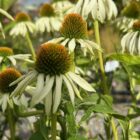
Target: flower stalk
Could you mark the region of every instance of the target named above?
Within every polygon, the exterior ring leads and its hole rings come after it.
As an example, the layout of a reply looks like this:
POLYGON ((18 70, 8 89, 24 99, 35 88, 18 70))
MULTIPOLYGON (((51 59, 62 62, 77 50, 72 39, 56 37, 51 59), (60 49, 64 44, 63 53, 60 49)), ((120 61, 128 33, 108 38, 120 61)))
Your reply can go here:
POLYGON ((32 42, 30 38, 29 33, 26 33, 26 39, 28 43, 28 46, 32 55, 32 59, 35 61, 36 60, 36 56, 34 48, 32 42))
POLYGON ((111 122, 112 130, 114 136, 114 140, 119 140, 118 137, 118 132, 114 122, 114 120, 115 119, 111 118, 111 122))
POLYGON ((9 140, 15 140, 15 124, 13 116, 13 113, 9 106, 8 105, 7 112, 7 118, 9 125, 10 133, 11 139, 9 140))
POLYGON ((51 138, 52 140, 56 140, 57 132, 56 126, 57 122, 57 115, 52 113, 51 118, 51 138))
MULTIPOLYGON (((103 55, 101 51, 98 51, 99 62, 101 73, 102 78, 102 82, 103 90, 104 94, 109 94, 109 91, 106 83, 106 79, 104 67, 103 60, 103 55)), ((101 47, 100 37, 99 30, 99 24, 97 20, 95 21, 94 22, 94 27, 95 33, 96 43, 101 47)))

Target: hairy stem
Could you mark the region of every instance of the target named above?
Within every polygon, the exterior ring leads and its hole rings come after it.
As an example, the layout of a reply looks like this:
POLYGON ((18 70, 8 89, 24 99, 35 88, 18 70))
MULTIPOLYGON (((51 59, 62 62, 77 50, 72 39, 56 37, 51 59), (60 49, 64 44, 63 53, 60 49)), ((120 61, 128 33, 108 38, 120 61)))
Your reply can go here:
MULTIPOLYGON (((103 61, 103 55, 101 51, 98 51, 99 62, 100 68, 102 79, 102 85, 104 94, 109 94, 109 91, 107 85, 105 73, 103 61)), ((94 21, 94 27, 95 33, 96 43, 101 47, 100 37, 99 30, 99 26, 98 21, 94 21)))
POLYGON ((51 118, 51 140, 56 140, 57 132, 56 123, 57 125, 57 115, 52 113, 51 118))
POLYGON ((27 41, 29 46, 28 46, 32 55, 32 59, 35 61, 36 60, 36 56, 34 48, 32 44, 32 42, 30 38, 29 33, 27 33, 26 36, 27 41))
POLYGON ((10 132, 11 138, 10 140, 15 140, 15 124, 13 116, 13 111, 9 108, 11 107, 8 107, 7 112, 7 118, 9 125, 10 132))
POLYGON ((28 117, 33 116, 40 115, 44 113, 45 112, 41 110, 37 110, 37 111, 26 112, 22 112, 18 111, 17 114, 19 117, 28 117))
POLYGON ((118 137, 118 132, 113 118, 111 118, 111 122, 112 130, 114 136, 114 140, 119 140, 118 137))

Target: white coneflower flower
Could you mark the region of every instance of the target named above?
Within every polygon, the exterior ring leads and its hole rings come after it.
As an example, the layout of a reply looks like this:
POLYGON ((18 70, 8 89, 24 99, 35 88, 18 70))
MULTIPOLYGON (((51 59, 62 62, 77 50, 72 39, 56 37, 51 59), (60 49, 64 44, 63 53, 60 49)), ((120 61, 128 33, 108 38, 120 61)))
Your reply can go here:
POLYGON ((17 14, 15 18, 15 24, 13 28, 11 29, 10 34, 12 36, 19 36, 17 35, 25 36, 28 32, 33 33, 35 30, 35 25, 32 23, 30 18, 29 15, 23 12, 21 12, 17 14))
POLYGON ((70 9, 74 7, 74 4, 70 3, 72 2, 66 1, 57 1, 52 4, 52 5, 56 11, 58 11, 63 14, 67 14, 65 13, 69 12, 70 9))
POLYGON ((122 52, 128 51, 130 54, 140 54, 140 20, 136 21, 135 21, 133 25, 133 30, 124 35, 121 41, 122 48, 122 52))
POLYGON ((36 59, 35 69, 28 74, 19 79, 11 84, 12 85, 19 83, 18 84, 17 88, 12 93, 11 97, 16 96, 22 94, 22 93, 28 85, 30 85, 36 81, 36 85, 35 89, 28 90, 28 92, 32 94, 33 96, 31 100, 31 106, 33 106, 39 103, 40 102, 44 102, 46 113, 49 114, 52 108, 54 114, 56 112, 61 100, 62 89, 64 85, 67 87, 70 97, 72 104, 74 105, 75 94, 81 99, 82 99, 78 90, 77 85, 84 89, 84 90, 92 92, 95 91, 87 82, 78 75, 70 71, 71 67, 73 63, 70 55, 65 47, 61 45, 52 43, 47 43, 49 44, 42 44, 37 55, 37 61, 36 59))
POLYGON ((40 16, 42 16, 38 19, 37 19, 36 23, 37 31, 38 31, 42 33, 46 31, 49 32, 58 31, 59 29, 61 24, 62 18, 55 10, 52 5, 48 4, 44 4, 40 9, 40 16))
POLYGON ((121 18, 117 18, 114 22, 115 23, 117 28, 121 31, 124 32, 129 32, 127 31, 131 30, 132 27, 135 20, 136 19, 124 17, 119 17, 121 18))
POLYGON ((118 12, 117 13, 117 8, 115 4, 112 0, 79 0, 75 7, 74 12, 81 14, 83 17, 87 18, 90 13, 92 17, 95 20, 97 20, 101 22, 105 22, 107 20, 111 20, 111 19, 116 17, 118 12))
POLYGON ((121 31, 126 32, 130 30, 131 30, 132 27, 134 22, 138 17, 139 19, 140 13, 140 2, 139 2, 135 0, 131 1, 127 4, 127 5, 122 11, 122 13, 121 11, 122 17, 119 18, 114 21, 115 24, 116 22, 117 29, 118 27, 121 31))
POLYGON ((83 19, 79 14, 73 13, 74 14, 69 14, 65 17, 61 27, 60 30, 60 32, 62 37, 57 38, 50 41, 49 42, 61 43, 62 45, 67 46, 70 52, 73 52, 75 50, 76 46, 80 46, 80 47, 86 55, 86 52, 91 52, 89 53, 94 54, 93 50, 96 49, 101 51, 100 47, 95 43, 92 41, 88 40, 87 35, 87 24, 85 20, 83 20, 83 19))
POLYGON ((14 55, 13 50, 11 48, 5 47, 0 47, 0 65, 5 62, 7 62, 7 60, 11 62, 15 67, 16 63, 16 60, 20 60, 33 63, 33 61, 29 59, 31 55, 29 54, 20 54, 14 55))
POLYGON ((7 108, 7 106, 10 106, 12 109, 14 101, 16 101, 16 104, 21 104, 23 103, 24 105, 25 101, 25 99, 22 95, 22 98, 17 100, 18 99, 14 98, 10 99, 10 95, 12 91, 16 88, 17 85, 11 86, 9 86, 10 84, 11 83, 19 78, 21 75, 18 71, 13 68, 7 68, 7 69, 1 72, 0 75, 0 105, 2 109, 3 113, 7 108))

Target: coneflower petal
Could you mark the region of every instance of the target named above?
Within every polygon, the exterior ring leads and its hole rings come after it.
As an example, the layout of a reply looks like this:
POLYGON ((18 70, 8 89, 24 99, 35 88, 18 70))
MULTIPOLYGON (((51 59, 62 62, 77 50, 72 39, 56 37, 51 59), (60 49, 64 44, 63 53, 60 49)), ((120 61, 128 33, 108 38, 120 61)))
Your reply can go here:
MULTIPOLYGON (((27 86, 29 84, 35 79, 38 73, 35 71, 31 71, 33 72, 29 75, 25 77, 25 79, 20 82, 15 90, 11 93, 10 97, 16 96, 24 91, 24 90, 27 86)), ((11 85, 10 84, 10 86, 11 86, 11 85)))
POLYGON ((52 103, 52 89, 44 99, 45 111, 47 115, 49 115, 51 111, 52 103))
POLYGON ((53 103, 54 101, 53 105, 54 103, 53 108, 53 113, 55 113, 56 112, 61 100, 61 96, 62 84, 62 75, 58 76, 56 76, 56 83, 54 92, 53 97, 53 103))
POLYGON ((7 57, 15 67, 16 64, 16 60, 11 56, 7 56, 7 57))
POLYGON ((64 76, 63 75, 63 79, 65 83, 69 93, 72 104, 74 105, 74 101, 75 97, 73 89, 68 79, 64 76))
POLYGON ((81 96, 79 91, 69 76, 70 75, 66 75, 66 76, 69 80, 72 86, 75 93, 79 99, 83 100, 83 98, 81 96))
MULTIPOLYGON (((40 92, 34 95, 31 101, 31 106, 33 106, 38 103, 44 98, 45 98, 45 95, 46 97, 52 88, 54 83, 54 76, 53 76, 49 78, 48 83, 46 80, 46 83, 44 87, 41 92, 41 95, 40 92)), ((48 77, 48 76, 47 75, 47 77, 48 77)))
POLYGON ((71 72, 68 72, 68 74, 74 82, 82 88, 86 90, 91 92, 95 92, 95 91, 92 86, 88 83, 82 78, 76 74, 71 72))

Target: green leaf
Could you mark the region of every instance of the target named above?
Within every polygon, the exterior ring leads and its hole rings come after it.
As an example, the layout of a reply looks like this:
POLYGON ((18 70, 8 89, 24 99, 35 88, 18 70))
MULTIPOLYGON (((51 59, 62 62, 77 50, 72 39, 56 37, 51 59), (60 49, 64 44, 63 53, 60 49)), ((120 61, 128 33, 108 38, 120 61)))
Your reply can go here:
POLYGON ((76 136, 73 136, 67 139, 70 140, 89 140, 85 138, 84 137, 79 135, 74 135, 76 136))
POLYGON ((115 53, 110 55, 106 58, 112 60, 116 60, 125 64, 129 65, 133 65, 140 64, 140 56, 133 56, 129 54, 117 54, 115 53))
POLYGON ((13 21, 14 21, 14 18, 4 10, 0 8, 0 13, 13 21))
POLYGON ((3 10, 7 10, 18 0, 0 0, 0 8, 5 9, 3 10))
POLYGON ((74 113, 74 109, 71 103, 69 101, 66 106, 67 106, 67 111, 66 120, 68 128, 68 132, 71 134, 76 134, 77 131, 76 126, 75 118, 74 113))
POLYGON ((29 140, 45 140, 41 133, 42 132, 37 132, 35 133, 31 136, 29 140))
POLYGON ((129 139, 132 140, 140 140, 140 132, 134 131, 130 131, 129 139))

